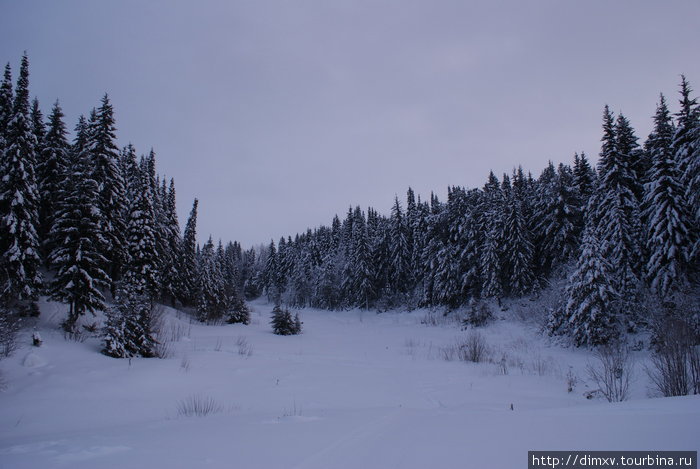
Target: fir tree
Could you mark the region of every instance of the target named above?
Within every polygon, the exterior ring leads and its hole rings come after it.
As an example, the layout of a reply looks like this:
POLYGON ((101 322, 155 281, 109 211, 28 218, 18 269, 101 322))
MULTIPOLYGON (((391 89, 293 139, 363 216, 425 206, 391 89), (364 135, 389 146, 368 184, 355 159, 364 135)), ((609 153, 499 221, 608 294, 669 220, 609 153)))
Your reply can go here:
POLYGON ((684 193, 681 183, 681 176, 673 155, 672 144, 674 130, 670 115, 662 94, 654 119, 654 129, 646 145, 652 162, 650 180, 646 186, 645 205, 645 218, 648 222, 647 249, 650 256, 645 268, 647 281, 663 300, 687 285, 686 269, 689 250, 689 230, 684 193))
POLYGON ((294 319, 288 309, 282 310, 280 306, 276 305, 273 310, 273 312, 271 323, 273 327, 273 333, 277 335, 295 335, 301 333, 301 326, 302 324, 297 313, 294 319))
POLYGON ((194 199, 193 205, 185 227, 182 242, 179 273, 179 295, 181 302, 185 305, 191 306, 195 304, 197 299, 197 258, 196 253, 197 249, 196 236, 196 231, 198 200, 194 199))
POLYGON ((227 307, 223 278, 211 236, 202 249, 201 255, 198 268, 198 277, 197 316, 199 320, 203 322, 217 321, 222 320, 227 307))
POLYGON ((23 55, 11 117, 5 135, 5 151, 0 163, 0 252, 2 256, 0 260, 0 298, 7 302, 29 300, 33 302, 38 296, 42 281, 39 269, 41 262, 39 252, 39 241, 37 233, 38 211, 38 192, 35 173, 36 161, 35 150, 36 140, 32 131, 29 115, 29 73, 27 56, 23 55))
POLYGON ((581 252, 575 270, 570 277, 567 289, 567 300, 565 309, 568 320, 566 325, 577 346, 588 345, 592 346, 605 344, 617 337, 618 332, 616 326, 615 316, 611 310, 615 297, 614 291, 611 284, 609 265, 603 256, 603 251, 592 226, 588 226, 583 235, 581 252))
POLYGON ((521 296, 527 293, 534 283, 534 276, 532 268, 533 247, 530 234, 523 214, 522 203, 514 194, 508 194, 506 201, 506 207, 504 219, 505 226, 503 244, 504 250, 507 254, 507 270, 509 290, 512 295, 521 296))
POLYGON ((161 272, 161 278, 162 294, 164 299, 169 299, 173 305, 178 295, 178 284, 179 274, 178 267, 181 257, 182 243, 176 205, 176 200, 175 183, 171 178, 164 206, 165 220, 165 232, 167 256, 161 272))
POLYGON ((42 241, 43 249, 47 256, 56 248, 49 234, 54 223, 61 197, 64 178, 68 177, 68 155, 70 146, 67 140, 67 131, 63 120, 64 114, 57 100, 49 117, 49 126, 45 137, 43 150, 37 166, 37 175, 40 198, 39 215, 39 237, 42 241))
MULTIPOLYGON (((618 151, 618 139, 612 115, 606 105, 604 116, 604 134, 598 172, 600 180, 599 193, 597 200, 597 216, 598 236, 606 248, 605 257, 610 261, 613 274, 613 283, 618 294, 627 303, 633 303, 637 293, 640 268, 640 215, 639 206, 634 191, 635 182, 633 173, 630 171, 628 154, 618 151)), ((630 145, 624 144, 623 150, 630 145)))
POLYGON ((573 168, 574 182, 581 201, 580 205, 585 208, 594 189, 596 176, 595 172, 591 167, 586 156, 582 151, 581 155, 575 154, 574 169, 573 168))
POLYGON ((0 157, 2 156, 5 146, 5 141, 6 135, 13 112, 13 96, 11 68, 9 63, 7 63, 4 72, 4 77, 2 83, 0 86, 0 157))
POLYGON ((147 297, 139 294, 132 284, 122 282, 117 292, 114 305, 107 310, 107 322, 103 335, 103 354, 117 358, 126 358, 140 356, 148 358, 156 356, 158 343, 154 329, 153 305, 147 297))
POLYGON ((123 177, 120 170, 118 146, 116 146, 115 123, 112 106, 106 93, 98 110, 90 117, 89 148, 94 167, 92 178, 97 182, 100 196, 98 205, 101 215, 100 229, 107 241, 106 250, 103 254, 108 263, 105 267, 110 275, 113 291, 120 276, 122 267, 125 261, 125 215, 127 211, 123 177))
POLYGON ((50 263, 57 272, 51 284, 51 295, 52 299, 70 304, 69 315, 63 326, 67 331, 74 332, 77 320, 86 312, 104 309, 104 298, 100 289, 109 286, 109 277, 103 269, 106 262, 103 253, 106 242, 100 229, 100 214, 97 208, 99 201, 99 192, 97 183, 92 176, 92 161, 86 149, 87 131, 85 120, 81 117, 76 130, 76 140, 71 158, 65 176, 59 190, 60 196, 50 236, 54 247, 50 255, 50 263))
POLYGON ((154 198, 148 174, 141 172, 139 180, 139 186, 131 202, 126 232, 126 247, 124 273, 124 282, 129 285, 133 294, 151 299, 155 299, 160 290, 158 263, 159 256, 156 247, 156 225, 153 203, 154 198))
POLYGON ((682 74, 680 110, 677 116, 677 123, 672 145, 675 160, 680 172, 682 185, 685 189, 685 195, 692 222, 692 229, 690 233, 691 240, 690 265, 696 265, 695 270, 700 259, 700 219, 700 108, 697 103, 697 99, 689 97, 693 89, 682 74))

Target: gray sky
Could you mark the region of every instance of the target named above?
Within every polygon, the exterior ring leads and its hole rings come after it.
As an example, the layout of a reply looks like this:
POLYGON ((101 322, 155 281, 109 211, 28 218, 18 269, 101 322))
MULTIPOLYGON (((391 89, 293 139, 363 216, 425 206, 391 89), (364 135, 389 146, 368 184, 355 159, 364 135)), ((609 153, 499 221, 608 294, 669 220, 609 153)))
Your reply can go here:
POLYGON ((490 168, 500 174, 519 164, 537 176, 548 160, 569 162, 577 150, 597 159, 603 104, 627 115, 642 140, 648 135, 659 92, 665 92, 675 112, 681 72, 700 90, 700 1, 676 1, 427 1, 290 1, 69 1, 0 0, 0 62, 10 62, 16 77, 22 52, 29 52, 31 93, 38 97, 46 114, 56 97, 62 101, 69 129, 108 92, 115 108, 120 146, 132 142, 141 154, 155 147, 159 172, 176 179, 180 221, 183 227, 194 197, 200 198, 199 236, 241 241, 246 247, 330 222, 334 213, 344 214, 349 205, 372 206, 387 214, 396 193, 402 200, 409 185, 425 198, 432 190, 443 197, 448 185, 482 186, 490 168))

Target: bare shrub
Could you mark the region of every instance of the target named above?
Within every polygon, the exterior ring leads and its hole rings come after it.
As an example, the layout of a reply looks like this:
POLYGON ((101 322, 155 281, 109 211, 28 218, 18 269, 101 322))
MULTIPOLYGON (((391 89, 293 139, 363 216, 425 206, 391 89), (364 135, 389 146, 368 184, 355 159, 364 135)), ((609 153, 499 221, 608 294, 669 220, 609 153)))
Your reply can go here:
POLYGON ((578 379, 573 370, 571 366, 570 365, 566 376, 567 393, 572 393, 577 385, 578 379))
POLYGON ((245 336, 239 336, 236 341, 236 343, 238 350, 238 354, 245 357, 250 357, 253 353, 253 348, 251 344, 250 344, 245 336))
POLYGON ((656 345, 651 357, 651 366, 647 366, 646 370, 653 385, 662 396, 679 396, 700 393, 700 363, 699 338, 687 321, 675 318, 668 318, 656 325, 655 337, 656 345))
POLYGON ((215 344, 214 349, 214 351, 219 352, 221 352, 223 347, 223 339, 220 337, 218 337, 215 344))
POLYGON ((477 331, 471 331, 466 337, 464 341, 458 347, 460 360, 478 363, 488 360, 490 353, 490 349, 481 333, 477 331))
POLYGON ((440 313, 433 310, 429 311, 421 318, 420 323, 425 325, 434 326, 448 326, 458 324, 462 320, 455 314, 449 314, 448 312, 440 313))
POLYGON ((21 320, 18 316, 14 314, 8 309, 0 308, 0 358, 9 357, 18 348, 17 335, 21 325, 21 320))
POLYGON ((603 396, 610 402, 619 402, 629 399, 629 388, 633 374, 633 364, 627 347, 621 343, 618 342, 597 348, 594 355, 596 362, 587 364, 587 371, 591 380, 595 382, 603 396))
POLYGON ((185 399, 179 402, 177 408, 179 416, 190 417, 194 416, 199 417, 203 417, 212 414, 223 412, 223 407, 216 401, 213 398, 199 394, 194 394, 189 396, 185 399))
POLYGON ((73 331, 68 331, 64 330, 63 336, 66 341, 70 341, 74 342, 81 343, 85 342, 88 337, 89 336, 81 331, 81 330, 77 329, 73 331))
POLYGON ((531 364, 531 368, 533 373, 539 376, 545 376, 551 374, 555 374, 556 366, 551 357, 543 357, 540 353, 536 353, 531 364))
POLYGON ((184 372, 188 372, 191 368, 191 364, 187 355, 183 355, 182 359, 181 357, 180 367, 184 372))

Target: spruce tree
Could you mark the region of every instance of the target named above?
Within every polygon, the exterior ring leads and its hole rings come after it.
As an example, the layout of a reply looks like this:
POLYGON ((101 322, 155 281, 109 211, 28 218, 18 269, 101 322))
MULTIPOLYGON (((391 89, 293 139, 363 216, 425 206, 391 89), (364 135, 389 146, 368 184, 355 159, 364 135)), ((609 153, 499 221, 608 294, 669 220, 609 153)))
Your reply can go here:
POLYGON ((89 124, 89 147, 94 166, 92 178, 97 182, 100 196, 98 205, 101 215, 100 229, 107 242, 106 250, 103 255, 108 262, 104 269, 110 274, 113 291, 116 287, 116 283, 119 279, 125 259, 125 218, 127 211, 123 177, 120 170, 119 159, 119 151, 116 145, 115 124, 112 106, 106 93, 101 101, 101 105, 91 117, 89 124))
POLYGON ((565 325, 577 346, 587 345, 592 346, 605 344, 616 338, 618 333, 615 317, 612 309, 615 298, 615 294, 611 282, 609 265, 604 257, 603 250, 593 227, 588 225, 583 235, 581 251, 576 268, 570 277, 567 289, 567 300, 565 310, 568 320, 565 325))
POLYGON ((640 264, 640 210, 634 191, 636 183, 630 167, 629 154, 624 152, 630 147, 628 135, 623 139, 617 135, 612 114, 606 105, 604 116, 604 133, 598 171, 600 182, 597 200, 597 235, 606 248, 604 255, 610 261, 613 274, 613 284, 618 295, 629 305, 635 301, 639 282, 640 264), (624 143, 619 152, 618 145, 620 140, 624 143))
POLYGON ((4 146, 4 142, 9 125, 13 112, 13 92, 11 68, 9 63, 7 63, 4 72, 4 77, 1 85, 0 86, 0 154, 1 156, 4 146))
POLYGON ((67 139, 67 132, 63 118, 65 117, 58 101, 56 101, 49 117, 48 130, 45 137, 43 149, 37 165, 37 177, 40 197, 39 216, 39 237, 42 241, 42 247, 47 257, 55 247, 49 234, 54 223, 61 197, 64 178, 68 176, 68 161, 70 146, 67 139))
POLYGON ((99 191, 97 183, 93 178, 92 161, 86 147, 87 129, 85 121, 82 116, 76 129, 76 141, 59 190, 60 195, 50 236, 54 247, 50 255, 50 263, 57 272, 51 284, 51 299, 69 304, 69 313, 63 327, 70 332, 75 332, 77 320, 85 313, 104 309, 104 298, 100 289, 109 286, 109 277, 103 269, 106 264, 104 256, 106 241, 100 228, 99 191))
POLYGON ((585 208, 594 189, 596 176, 595 172, 591 167, 586 156, 582 151, 581 155, 575 154, 575 158, 573 171, 574 177, 574 182, 578 192, 581 201, 580 205, 585 208))
POLYGON ((179 272, 179 289, 178 294, 182 303, 187 306, 195 305, 197 298, 197 257, 196 253, 197 249, 196 234, 198 200, 194 199, 193 205, 184 230, 182 242, 179 272))
POLYGON ((523 214, 522 203, 512 192, 506 196, 504 220, 504 233, 503 244, 507 261, 507 277, 510 294, 517 296, 522 296, 529 292, 534 283, 534 277, 532 261, 533 257, 533 247, 530 233, 523 214))
POLYGON ((35 173, 36 163, 35 147, 37 142, 32 131, 29 113, 29 73, 27 56, 23 55, 11 117, 5 135, 5 151, 0 163, 0 254, 0 298, 7 302, 36 300, 42 283, 42 278, 39 269, 41 263, 37 230, 39 199, 35 173))
POLYGON ((114 305, 107 310, 107 322, 103 335, 103 346, 102 353, 115 358, 126 358, 138 356, 149 358, 157 355, 157 340, 154 330, 153 304, 148 298, 138 293, 133 284, 126 282, 120 282, 117 292, 114 305))
POLYGON ((217 257, 213 242, 210 236, 207 242, 202 249, 198 269, 198 276, 197 283, 198 291, 197 296, 197 316, 199 320, 203 322, 218 321, 223 319, 226 308, 226 298, 222 273, 217 257))
POLYGON ((503 238, 503 197, 497 177, 491 172, 487 183, 484 188, 483 205, 481 209, 481 228, 485 234, 480 259, 482 284, 481 295, 485 298, 495 298, 499 299, 503 296, 502 273, 502 265, 501 258, 503 238))
POLYGON ((148 174, 140 171, 139 185, 130 206, 125 238, 126 244, 124 275, 124 282, 129 285, 133 294, 154 300, 160 292, 159 273, 158 267, 159 257, 156 247, 156 223, 153 202, 154 197, 148 174))
POLYGON ((675 160, 672 145, 674 129, 663 95, 661 96, 654 119, 654 129, 646 145, 652 164, 650 179, 645 188, 645 218, 648 224, 647 235, 647 250, 649 257, 645 267, 645 273, 648 283, 661 298, 666 299, 687 285, 686 269, 689 252, 689 215, 686 210, 685 196, 681 181, 681 175, 675 160))
POLYGON ((700 109, 696 98, 691 98, 692 89, 686 78, 682 74, 680 109, 677 115, 677 123, 672 145, 675 160, 679 168, 682 184, 685 189, 685 195, 692 220, 692 229, 690 233, 691 240, 690 265, 695 266, 695 270, 698 270, 697 266, 700 261, 700 224, 700 109))
POLYGON ((178 266, 180 261, 182 249, 182 242, 180 232, 180 228, 177 214, 175 184, 173 179, 171 179, 164 205, 165 221, 165 231, 167 251, 166 261, 163 266, 161 274, 161 282, 163 299, 170 301, 174 305, 175 300, 178 296, 178 283, 179 275, 178 266))

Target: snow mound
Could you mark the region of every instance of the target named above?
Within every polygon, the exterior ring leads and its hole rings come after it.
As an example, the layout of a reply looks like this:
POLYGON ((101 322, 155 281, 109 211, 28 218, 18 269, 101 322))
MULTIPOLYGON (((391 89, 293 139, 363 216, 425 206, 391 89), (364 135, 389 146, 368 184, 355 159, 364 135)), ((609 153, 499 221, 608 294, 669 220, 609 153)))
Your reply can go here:
POLYGON ((48 361, 39 355, 34 352, 30 352, 23 358, 22 365, 29 368, 35 368, 44 366, 48 364, 48 361))

